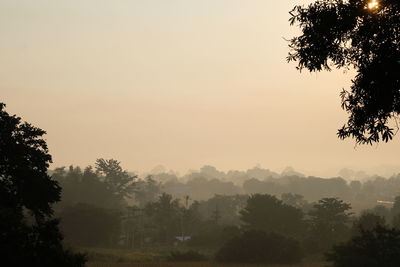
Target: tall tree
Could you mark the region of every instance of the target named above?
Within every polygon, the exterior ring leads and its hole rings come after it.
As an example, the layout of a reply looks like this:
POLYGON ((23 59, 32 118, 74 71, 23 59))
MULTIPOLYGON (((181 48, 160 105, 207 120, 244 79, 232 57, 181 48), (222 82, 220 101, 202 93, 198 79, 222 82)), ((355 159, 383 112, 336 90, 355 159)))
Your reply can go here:
POLYGON ((139 206, 145 206, 148 202, 155 201, 157 197, 161 192, 161 183, 154 180, 152 176, 150 175, 148 176, 147 176, 145 180, 140 180, 135 183, 135 190, 134 194, 135 196, 135 200, 139 202, 139 206))
POLYGON ((332 245, 338 242, 343 241, 347 238, 350 233, 350 229, 348 225, 351 213, 347 211, 351 210, 351 205, 337 198, 323 198, 317 202, 309 213, 310 219, 311 240, 313 248, 316 252, 326 251, 332 245))
POLYGON ((147 203, 144 209, 145 214, 150 218, 149 226, 156 229, 154 238, 161 243, 168 243, 175 240, 175 236, 181 235, 181 223, 183 211, 178 199, 173 199, 172 195, 164 193, 159 196, 158 201, 147 203))
POLYGON ((240 210, 241 219, 244 223, 245 228, 250 229, 262 230, 266 232, 274 232, 294 236, 299 235, 303 227, 303 215, 302 211, 292 206, 285 204, 274 196, 266 194, 255 194, 248 198, 246 207, 241 212, 240 210))
POLYGON ((112 159, 106 160, 102 158, 96 160, 95 164, 96 168, 96 172, 103 177, 104 181, 115 194, 122 199, 127 198, 125 197, 130 197, 133 192, 134 188, 134 180, 138 177, 135 175, 130 175, 127 171, 123 170, 119 161, 112 159))
POLYGON ((52 204, 59 201, 61 188, 47 173, 51 159, 46 142, 42 137, 46 132, 23 121, 17 116, 8 114, 5 110, 5 105, 0 102, 0 238, 1 261, 7 266, 32 266, 36 267, 59 266, 83 266, 85 261, 82 255, 72 253, 64 249, 62 245, 62 237, 58 228, 58 220, 53 218, 52 204))
POLYGON ((318 0, 307 6, 295 6, 291 12, 290 25, 298 24, 303 34, 291 39, 289 46, 291 50, 288 57, 288 61, 297 61, 299 70, 306 69, 313 71, 330 70, 334 68, 355 68, 356 76, 349 91, 343 90, 341 94, 342 102, 342 108, 349 113, 348 121, 338 132, 339 138, 353 137, 359 144, 371 144, 375 142, 392 140, 394 132, 392 124, 393 119, 397 122, 400 111, 400 1, 396 0, 318 0))

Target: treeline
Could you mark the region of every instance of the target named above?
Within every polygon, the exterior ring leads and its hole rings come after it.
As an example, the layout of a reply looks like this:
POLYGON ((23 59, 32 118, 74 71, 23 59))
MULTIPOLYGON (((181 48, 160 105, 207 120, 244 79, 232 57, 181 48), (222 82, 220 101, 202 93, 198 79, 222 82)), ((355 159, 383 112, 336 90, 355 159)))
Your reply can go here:
POLYGON ((375 176, 364 181, 354 180, 346 180, 340 177, 328 178, 315 177, 311 176, 307 177, 289 168, 278 174, 269 170, 257 167, 244 171, 231 171, 224 173, 211 166, 205 166, 198 170, 182 176, 179 176, 172 172, 158 171, 140 178, 136 175, 123 170, 120 165, 118 170, 109 170, 105 168, 116 168, 109 164, 119 165, 118 161, 112 160, 108 163, 109 167, 104 160, 103 164, 96 163, 94 167, 89 166, 82 170, 78 167, 58 168, 52 171, 53 177, 60 181, 64 189, 63 198, 63 203, 83 202, 88 203, 102 201, 101 206, 116 206, 111 202, 109 187, 123 184, 131 187, 125 189, 124 197, 129 195, 131 198, 125 198, 129 203, 142 205, 149 201, 153 201, 161 191, 172 195, 177 198, 188 196, 193 200, 206 200, 216 195, 248 195, 258 193, 264 193, 279 196, 285 193, 290 193, 302 195, 304 199, 311 202, 316 201, 324 197, 337 197, 352 203, 353 208, 357 211, 373 206, 378 201, 386 201, 393 202, 394 198, 400 194, 400 174, 387 178, 375 176), (100 190, 103 195, 102 200, 90 200, 91 196, 98 195, 100 190), (79 194, 80 190, 84 190, 85 194, 79 194), (77 185, 76 178, 80 187, 72 188, 77 185), (105 181, 104 185, 98 181, 105 181), (93 191, 97 194, 89 193, 93 191))
POLYGON ((67 242, 73 245, 83 247, 107 247, 138 248, 176 245, 183 244, 188 247, 210 249, 218 251, 219 258, 227 261, 232 252, 230 246, 244 242, 241 238, 262 242, 271 243, 281 242, 297 252, 292 251, 292 255, 321 255, 330 249, 333 245, 346 240, 359 233, 360 229, 371 229, 378 225, 400 228, 400 198, 396 196, 396 188, 400 188, 400 180, 398 176, 388 179, 378 178, 362 183, 358 181, 347 182, 340 178, 325 179, 298 175, 281 176, 258 168, 247 171, 246 175, 251 173, 258 178, 244 179, 242 186, 226 180, 226 175, 218 179, 219 172, 212 167, 204 167, 199 171, 179 178, 173 174, 160 173, 141 178, 123 169, 118 161, 98 159, 93 167, 89 166, 82 170, 78 167, 58 168, 52 172, 52 177, 57 180, 62 188, 62 200, 56 207, 57 214, 61 219, 61 226, 67 242), (354 215, 353 203, 361 203, 367 208, 354 215), (376 205, 378 200, 393 200, 394 205, 376 205))
POLYGON ((353 207, 358 211, 375 204, 378 200, 385 201, 393 201, 396 196, 400 194, 400 174, 394 175, 388 178, 377 176, 372 176, 367 179, 359 180, 351 179, 345 179, 340 177, 326 178, 310 176, 306 176, 290 168, 285 169, 281 174, 257 167, 244 171, 233 171, 223 172, 218 170, 212 166, 204 166, 198 171, 194 171, 181 177, 173 173, 161 172, 154 174, 150 174, 154 180, 161 182, 162 190, 179 198, 189 195, 194 199, 201 200, 208 199, 216 194, 228 195, 241 194, 245 194, 266 193, 278 196, 288 192, 302 195, 308 201, 316 201, 324 197, 338 197, 352 203, 353 207))

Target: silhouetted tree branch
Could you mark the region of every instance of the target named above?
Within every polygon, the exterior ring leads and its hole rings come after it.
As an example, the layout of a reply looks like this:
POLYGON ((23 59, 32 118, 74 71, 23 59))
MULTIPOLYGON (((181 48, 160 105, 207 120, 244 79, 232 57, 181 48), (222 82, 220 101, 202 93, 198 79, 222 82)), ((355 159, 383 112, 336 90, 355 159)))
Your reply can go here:
POLYGON ((295 6, 291 12, 290 24, 299 26, 302 32, 300 36, 292 38, 289 42, 290 51, 287 60, 299 62, 297 68, 312 71, 331 70, 331 68, 355 68, 356 76, 352 83, 350 90, 343 90, 340 95, 342 100, 342 108, 350 115, 347 122, 337 133, 339 138, 344 139, 350 137, 354 138, 358 144, 370 144, 381 141, 387 142, 393 138, 394 130, 391 124, 399 115, 400 111, 400 2, 396 0, 383 0, 370 2, 365 0, 319 0, 307 6, 295 6))

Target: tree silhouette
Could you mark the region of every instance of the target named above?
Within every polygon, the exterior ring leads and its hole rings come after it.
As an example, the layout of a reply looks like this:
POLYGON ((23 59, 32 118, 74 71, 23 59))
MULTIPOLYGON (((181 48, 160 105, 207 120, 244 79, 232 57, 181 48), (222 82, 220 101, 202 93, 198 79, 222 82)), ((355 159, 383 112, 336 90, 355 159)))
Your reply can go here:
POLYGON ((341 94, 342 102, 342 108, 349 113, 348 122, 337 132, 340 139, 352 137, 360 144, 371 144, 375 142, 391 140, 394 134, 393 118, 396 124, 400 111, 400 2, 396 0, 319 0, 306 7, 296 5, 291 12, 290 25, 297 24, 302 31, 301 35, 290 40, 288 61, 297 61, 299 70, 306 69, 313 71, 330 70, 334 67, 339 68, 354 68, 357 73, 349 91, 343 90, 341 94))
POLYGON ((254 263, 277 264, 291 264, 300 262, 303 257, 303 253, 299 244, 296 240, 274 233, 267 233, 257 230, 250 230, 243 233, 242 235, 234 237, 225 243, 219 250, 216 255, 216 260, 220 262, 237 263, 254 263))
POLYGON ((323 198, 317 202, 309 213, 310 219, 309 218, 311 238, 308 242, 313 244, 311 250, 315 252, 324 252, 334 244, 345 240, 350 235, 350 230, 347 225, 349 221, 351 213, 348 212, 351 208, 350 204, 344 202, 337 198, 323 198), (318 232, 318 236, 314 234, 318 232))
POLYGON ((400 266, 400 230, 388 229, 378 224, 373 230, 361 230, 361 234, 355 236, 347 242, 339 245, 334 246, 332 250, 326 255, 328 261, 333 263, 332 267, 395 267, 400 266))
POLYGON ((9 115, 5 110, 5 105, 0 102, 0 241, 1 261, 7 266, 32 266, 36 267, 65 266, 84 266, 85 259, 83 255, 71 253, 62 247, 62 237, 58 229, 58 220, 52 218, 53 212, 51 205, 60 199, 60 188, 57 182, 51 179, 47 172, 51 160, 46 143, 43 139, 44 131, 25 122, 21 122, 21 118, 14 115, 9 115))
POLYGON ((79 203, 84 203, 110 209, 118 209, 122 210, 126 204, 113 190, 98 174, 94 172, 91 166, 86 167, 83 172, 77 167, 70 166, 66 172, 65 167, 57 168, 52 172, 52 178, 58 182, 62 188, 61 197, 62 201, 57 205, 57 208, 61 208, 75 205, 79 203))
POLYGON ((181 234, 181 220, 182 208, 179 203, 179 199, 174 199, 171 195, 164 193, 159 196, 158 201, 154 202, 147 203, 144 209, 144 212, 150 219, 152 227, 156 229, 155 238, 162 243, 167 243, 173 241, 175 237, 181 234))
POLYGON ((285 204, 274 196, 266 194, 255 194, 248 198, 246 207, 240 211, 241 219, 244 223, 244 227, 247 229, 251 229, 262 230, 266 232, 274 232, 291 236, 298 236, 301 232, 303 228, 303 214, 301 210, 289 205, 285 204))
POLYGON ((358 234, 363 231, 370 231, 377 227, 378 225, 383 226, 387 225, 386 224, 385 218, 372 213, 366 212, 365 212, 361 214, 361 216, 354 222, 353 223, 353 228, 352 230, 353 234, 358 234))
POLYGON ((134 186, 134 180, 138 177, 135 175, 131 175, 126 171, 123 170, 119 161, 112 159, 106 160, 101 158, 96 160, 95 164, 96 168, 96 172, 101 175, 104 181, 115 194, 117 196, 122 200, 126 197, 130 197, 133 192, 134 186))

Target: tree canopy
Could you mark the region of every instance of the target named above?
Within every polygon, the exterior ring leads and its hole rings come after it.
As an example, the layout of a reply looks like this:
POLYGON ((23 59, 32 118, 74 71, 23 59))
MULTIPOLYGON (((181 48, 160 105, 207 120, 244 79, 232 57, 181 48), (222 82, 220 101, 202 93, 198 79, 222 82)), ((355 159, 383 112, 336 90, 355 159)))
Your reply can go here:
POLYGON ((133 192, 134 186, 133 180, 137 178, 137 175, 130 175, 127 171, 123 170, 119 161, 112 159, 106 160, 101 158, 96 160, 95 167, 96 165, 96 172, 102 177, 104 181, 108 186, 116 195, 122 199, 126 197, 130 197, 133 192))
POLYGON ((322 252, 328 250, 334 243, 341 242, 347 239, 350 233, 348 225, 349 220, 352 213, 348 212, 351 208, 351 205, 337 198, 323 198, 316 203, 313 208, 308 214, 309 216, 310 230, 314 233, 318 233, 318 236, 312 235, 312 240, 307 241, 312 243, 312 249, 315 252, 322 252))
POLYGON ((36 219, 52 215, 52 210, 51 205, 60 199, 60 188, 57 182, 51 179, 46 172, 52 159, 48 151, 46 142, 41 138, 46 132, 25 122, 21 122, 21 118, 9 115, 4 109, 5 105, 0 102, 0 183, 1 197, 7 199, 2 199, 1 203, 9 202, 19 209, 27 208, 36 219))
POLYGON ((389 229, 381 225, 377 225, 376 227, 370 230, 361 230, 360 234, 355 236, 350 240, 344 243, 334 246, 326 256, 328 261, 331 262, 333 267, 379 267, 383 266, 388 267, 400 266, 400 231, 393 229, 389 229))
POLYGON ((349 90, 343 90, 341 94, 342 108, 350 115, 347 122, 337 133, 340 139, 352 137, 360 144, 371 144, 375 142, 391 140, 397 127, 397 121, 400 111, 400 2, 395 0, 320 0, 314 2, 307 6, 295 6, 291 12, 290 24, 299 26, 302 32, 300 36, 292 38, 289 42, 290 51, 287 60, 298 62, 298 70, 306 69, 312 71, 330 70, 334 68, 352 68, 356 70, 356 75, 349 90))
MULTIPOLYGON (((71 166, 67 169, 64 167, 57 168, 53 171, 52 176, 62 187, 62 200, 59 206, 64 206, 74 205, 78 203, 84 203, 110 209, 123 209, 123 207, 127 205, 126 200, 130 195, 124 196, 122 192, 131 194, 127 189, 133 185, 133 179, 125 182, 125 184, 120 183, 120 179, 121 175, 114 176, 110 176, 106 179, 104 175, 98 171, 94 171, 92 166, 88 166, 82 171, 80 167, 71 166), (115 184, 118 184, 122 186, 112 186, 115 184)), ((125 172, 121 172, 123 178, 126 178, 125 172)))
POLYGON ((240 211, 240 218, 244 223, 244 228, 251 229, 262 230, 266 232, 274 232, 291 236, 296 236, 302 231, 303 225, 303 214, 301 210, 289 205, 285 204, 274 196, 266 194, 255 194, 248 198, 246 207, 240 211))
POLYGON ((300 262, 303 257, 303 252, 298 241, 295 240, 276 233, 267 233, 257 230, 250 230, 244 232, 242 235, 234 237, 226 242, 216 254, 216 260, 220 262, 235 263, 254 263, 277 264, 292 264, 300 262))
POLYGON ((58 220, 52 217, 53 213, 52 204, 60 199, 60 188, 57 182, 51 179, 47 172, 51 158, 45 140, 43 139, 44 131, 25 122, 15 115, 9 115, 5 110, 5 105, 0 102, 0 238, 0 249, 3 263, 8 266, 25 266, 42 267, 59 266, 63 267, 84 266, 85 259, 82 255, 72 253, 64 249, 61 242, 62 238, 58 228, 58 220))

